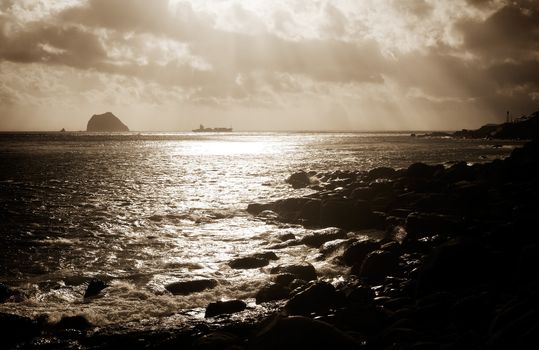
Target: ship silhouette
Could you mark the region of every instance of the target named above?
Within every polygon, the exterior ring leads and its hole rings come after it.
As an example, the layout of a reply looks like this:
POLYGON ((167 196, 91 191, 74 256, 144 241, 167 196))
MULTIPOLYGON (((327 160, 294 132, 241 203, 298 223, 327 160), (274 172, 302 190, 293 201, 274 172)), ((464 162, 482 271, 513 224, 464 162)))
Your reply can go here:
POLYGON ((201 123, 198 129, 191 130, 194 132, 232 132, 233 129, 231 128, 205 128, 201 123))

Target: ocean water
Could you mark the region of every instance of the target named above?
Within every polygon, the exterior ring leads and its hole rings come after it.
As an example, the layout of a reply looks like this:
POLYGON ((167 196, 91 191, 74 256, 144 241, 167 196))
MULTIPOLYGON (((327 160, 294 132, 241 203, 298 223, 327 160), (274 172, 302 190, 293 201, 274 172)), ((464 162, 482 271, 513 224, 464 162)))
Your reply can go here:
POLYGON ((249 215, 245 210, 248 204, 313 193, 307 189, 294 190, 283 181, 293 172, 304 169, 325 172, 337 170, 367 170, 378 166, 405 167, 416 161, 449 164, 454 161, 483 162, 506 157, 517 144, 509 142, 439 138, 413 138, 407 133, 250 133, 204 134, 185 133, 99 134, 77 133, 0 133, 0 280, 24 293, 20 298, 0 305, 0 312, 10 312, 28 316, 47 314, 53 321, 64 315, 84 315, 97 325, 130 324, 134 326, 159 322, 183 322, 185 317, 203 317, 203 308, 211 301, 236 298, 245 299, 253 306, 255 292, 270 279, 269 269, 276 264, 306 261, 313 263, 323 278, 336 279, 344 272, 337 266, 315 259, 318 250, 299 245, 274 251, 281 258, 263 269, 233 270, 226 263, 236 257, 264 251, 278 241, 278 236, 289 232, 299 237, 308 233, 303 227, 268 224, 249 215), (163 288, 167 283, 198 278, 215 278, 219 283, 216 288, 187 296, 173 296, 163 288), (103 278, 111 284, 100 297, 87 301, 82 300, 86 284, 91 277, 103 278))

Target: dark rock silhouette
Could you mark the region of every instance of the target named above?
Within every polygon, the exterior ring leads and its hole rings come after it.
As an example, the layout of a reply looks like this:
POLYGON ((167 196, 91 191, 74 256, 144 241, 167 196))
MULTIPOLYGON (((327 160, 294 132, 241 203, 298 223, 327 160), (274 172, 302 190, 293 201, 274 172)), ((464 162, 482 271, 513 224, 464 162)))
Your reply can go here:
POLYGON ((468 130, 464 129, 453 134, 454 137, 473 138, 482 138, 505 139, 517 139, 530 140, 539 137, 539 110, 529 115, 522 117, 513 122, 509 122, 501 124, 487 124, 476 130, 468 130))
POLYGON ((205 318, 226 314, 231 314, 243 311, 247 307, 246 303, 240 300, 232 300, 228 301, 219 301, 210 303, 207 307, 205 313, 205 318))
POLYGON ((255 298, 257 304, 276 300, 280 300, 285 299, 289 297, 291 291, 288 287, 281 284, 275 283, 270 283, 259 290, 256 295, 255 298))
POLYGON ((212 279, 199 279, 201 280, 183 281, 177 282, 166 285, 165 288, 170 292, 175 295, 186 295, 205 290, 213 288, 217 286, 217 281, 212 279))
POLYGON ((110 112, 106 112, 106 113, 98 115, 93 115, 88 122, 86 131, 93 132, 126 132, 130 129, 118 119, 115 115, 110 112))
POLYGON ((308 263, 304 263, 302 264, 280 265, 273 268, 270 271, 271 274, 281 274, 286 273, 294 275, 297 278, 306 281, 317 280, 317 274, 314 266, 308 263))
POLYGON ((85 292, 84 297, 85 298, 87 298, 95 296, 99 294, 101 290, 102 290, 108 287, 108 286, 103 280, 93 278, 89 283, 85 292))
POLYGON ((285 306, 285 309, 292 315, 308 315, 314 312, 325 312, 330 309, 344 304, 344 295, 338 294, 334 286, 327 282, 322 281, 318 281, 292 297, 290 299, 285 306))
POLYGON ((242 257, 231 260, 228 264, 231 268, 236 269, 251 269, 256 268, 263 267, 269 264, 270 260, 277 260, 279 259, 275 253, 271 252, 265 252, 263 253, 256 253, 250 256, 242 257))

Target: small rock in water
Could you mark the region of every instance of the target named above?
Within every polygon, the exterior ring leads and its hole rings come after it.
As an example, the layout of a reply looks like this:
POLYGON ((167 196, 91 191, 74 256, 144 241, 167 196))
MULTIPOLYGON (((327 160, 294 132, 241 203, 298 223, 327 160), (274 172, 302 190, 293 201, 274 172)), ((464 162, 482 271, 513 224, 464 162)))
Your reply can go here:
POLYGON ((213 279, 199 279, 201 280, 184 281, 176 282, 166 285, 165 288, 170 292, 175 295, 187 295, 216 287, 218 283, 213 279))
POLYGON ((236 269, 250 269, 262 267, 266 266, 269 264, 269 260, 267 259, 256 257, 244 257, 242 258, 238 258, 231 261, 228 264, 231 268, 236 269))
POLYGON ((301 171, 291 175, 286 181, 288 183, 292 185, 292 187, 296 189, 306 187, 311 184, 311 180, 309 176, 310 175, 303 171, 301 171))
POLYGON ((89 283, 85 292, 84 297, 85 298, 87 298, 92 297, 98 295, 100 291, 108 287, 108 285, 103 281, 99 279, 93 278, 89 283))
POLYGON ((229 301, 219 301, 211 303, 207 307, 205 313, 205 318, 226 314, 230 314, 240 312, 246 309, 246 303, 240 300, 231 300, 229 301))

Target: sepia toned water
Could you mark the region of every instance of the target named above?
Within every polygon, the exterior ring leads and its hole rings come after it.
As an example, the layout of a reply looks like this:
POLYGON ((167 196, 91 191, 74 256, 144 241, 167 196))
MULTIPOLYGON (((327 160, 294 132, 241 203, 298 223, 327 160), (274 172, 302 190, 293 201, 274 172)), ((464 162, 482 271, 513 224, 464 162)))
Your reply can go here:
POLYGON ((83 314, 97 325, 113 325, 119 323, 143 324, 165 319, 179 320, 181 310, 205 307, 211 300, 239 298, 252 302, 256 291, 269 280, 268 270, 276 264, 305 261, 312 262, 323 277, 336 279, 342 271, 337 266, 314 260, 318 251, 304 246, 295 246, 275 251, 280 259, 261 269, 233 270, 227 264, 232 258, 263 251, 276 242, 279 234, 292 233, 300 237, 308 232, 303 227, 270 225, 251 216, 245 211, 247 204, 312 193, 308 189, 294 190, 283 181, 292 173, 302 169, 323 172, 341 170, 366 170, 379 166, 406 167, 413 162, 442 163, 461 160, 480 162, 508 156, 514 144, 482 140, 468 140, 413 138, 407 133, 229 133, 225 134, 161 133, 90 134, 86 133, 0 133, 0 281, 21 291, 22 297, 0 305, 0 312, 10 312, 28 316, 47 314, 53 320, 65 315, 83 314), (220 283, 216 288, 187 296, 172 296, 163 287, 172 282, 198 278, 214 278, 220 283), (98 277, 111 283, 101 297, 85 302, 82 297, 87 283, 91 277, 98 277))

